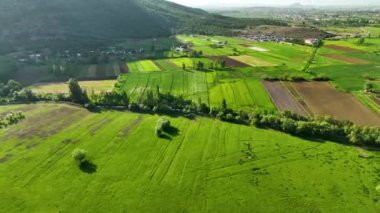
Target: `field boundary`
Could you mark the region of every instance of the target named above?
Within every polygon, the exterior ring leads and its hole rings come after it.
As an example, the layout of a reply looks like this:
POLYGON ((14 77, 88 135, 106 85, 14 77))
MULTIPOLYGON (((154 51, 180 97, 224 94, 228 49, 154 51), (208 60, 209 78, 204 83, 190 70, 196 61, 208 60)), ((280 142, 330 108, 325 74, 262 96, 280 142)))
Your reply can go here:
POLYGON ((291 82, 286 82, 282 81, 282 85, 283 84, 285 89, 287 89, 290 94, 301 106, 305 112, 308 116, 313 116, 313 112, 311 110, 305 102, 303 98, 296 89, 291 82))

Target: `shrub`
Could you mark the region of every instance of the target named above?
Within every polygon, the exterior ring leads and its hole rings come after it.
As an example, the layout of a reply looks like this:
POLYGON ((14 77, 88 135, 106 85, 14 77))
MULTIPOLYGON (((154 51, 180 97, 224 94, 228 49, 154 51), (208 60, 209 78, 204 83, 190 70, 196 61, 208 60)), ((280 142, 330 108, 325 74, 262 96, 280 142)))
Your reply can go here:
POLYGON ((330 79, 330 78, 324 75, 320 75, 312 77, 312 80, 315 81, 329 81, 330 79))
POLYGON ((85 150, 77 148, 78 149, 76 149, 72 152, 72 156, 74 160, 80 164, 86 162, 87 160, 87 152, 85 150))
POLYGON ((156 135, 158 136, 162 136, 163 133, 169 130, 171 123, 170 125, 170 121, 163 117, 161 117, 158 121, 156 125, 155 132, 156 135))

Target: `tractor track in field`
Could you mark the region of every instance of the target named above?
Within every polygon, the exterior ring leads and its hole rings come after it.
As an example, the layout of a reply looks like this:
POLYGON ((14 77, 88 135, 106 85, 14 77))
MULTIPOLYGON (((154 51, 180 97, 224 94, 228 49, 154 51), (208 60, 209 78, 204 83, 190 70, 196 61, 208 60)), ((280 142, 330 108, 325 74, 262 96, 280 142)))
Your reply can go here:
POLYGON ((307 116, 313 116, 313 113, 297 90, 296 89, 291 82, 282 82, 282 83, 284 86, 289 92, 293 97, 301 106, 305 112, 307 116))
POLYGON ((141 79, 141 78, 140 74, 141 76, 140 72, 138 75, 137 73, 138 78, 137 82, 134 87, 132 91, 130 91, 129 96, 133 96, 135 92, 136 91, 141 79))
POLYGON ((151 73, 150 74, 149 72, 148 77, 145 84, 143 91, 140 95, 139 99, 141 99, 138 101, 142 101, 141 100, 145 94, 148 87, 150 81, 151 73))
MULTIPOLYGON (((97 151, 99 152, 106 149, 106 147, 113 143, 115 143, 115 139, 120 137, 120 131, 123 131, 121 130, 116 132, 115 133, 111 140, 99 149, 101 151, 97 151)), ((140 117, 142 116, 139 116, 134 119, 136 120, 131 121, 130 125, 128 126, 137 126, 136 122, 141 122, 140 117)), ((105 183, 98 191, 97 189, 97 194, 101 194, 106 188, 106 187, 105 183)), ((110 163, 114 157, 111 157, 106 160, 105 161, 102 165, 109 165, 109 161, 110 163)), ((117 148, 115 152, 119 151, 123 145, 127 144, 129 143, 120 143, 117 148)), ((85 183, 86 189, 87 189, 95 179, 88 181, 86 185, 85 183)), ((103 171, 102 170, 102 168, 106 168, 106 166, 101 166, 97 167, 97 172, 103 171)))

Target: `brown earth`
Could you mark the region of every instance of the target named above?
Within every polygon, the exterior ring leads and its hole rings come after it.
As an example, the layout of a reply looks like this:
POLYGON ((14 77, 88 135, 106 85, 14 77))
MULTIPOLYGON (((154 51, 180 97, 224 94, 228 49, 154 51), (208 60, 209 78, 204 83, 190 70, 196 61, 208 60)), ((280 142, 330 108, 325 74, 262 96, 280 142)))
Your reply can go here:
POLYGON ((343 93, 339 92, 328 83, 326 82, 298 82, 296 83, 292 83, 295 88, 312 111, 313 113, 321 115, 329 115, 334 117, 340 120, 348 120, 353 122, 359 125, 363 125, 376 126, 380 125, 380 117, 358 101, 355 97, 350 94, 343 93))
POLYGON ((331 49, 345 52, 350 53, 358 53, 363 51, 356 49, 355 49, 348 47, 341 46, 337 45, 324 45, 324 47, 331 49))
POLYGON ((250 65, 244 63, 233 59, 227 56, 212 56, 208 57, 208 58, 214 61, 224 61, 226 62, 226 66, 229 67, 235 68, 236 67, 250 67, 250 65))
POLYGON ((342 55, 330 54, 326 54, 325 57, 326 57, 338 60, 344 62, 352 64, 369 64, 370 62, 363 60, 349 57, 342 55))
POLYGON ((293 111, 301 115, 306 116, 307 116, 307 114, 303 108, 293 97, 280 81, 271 82, 269 81, 263 81, 263 84, 267 91, 269 93, 272 100, 280 111, 287 111, 285 110, 293 111))

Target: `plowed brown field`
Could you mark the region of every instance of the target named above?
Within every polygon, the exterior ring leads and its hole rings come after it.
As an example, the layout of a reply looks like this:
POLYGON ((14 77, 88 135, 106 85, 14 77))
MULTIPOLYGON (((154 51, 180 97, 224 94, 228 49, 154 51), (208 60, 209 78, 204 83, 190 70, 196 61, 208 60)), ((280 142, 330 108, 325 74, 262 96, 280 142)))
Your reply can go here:
POLYGON ((233 59, 226 56, 211 56, 209 57, 211 60, 218 61, 224 61, 226 62, 226 66, 229 67, 233 67, 231 68, 238 67, 250 67, 250 65, 244 63, 233 59))
POLYGON ((280 81, 272 82, 268 81, 264 81, 263 84, 264 85, 272 100, 280 111, 284 111, 288 110, 296 112, 301 115, 306 116, 307 114, 303 108, 293 97, 284 86, 280 81))
POLYGON ((329 58, 335 59, 340 61, 352 64, 369 64, 370 62, 363 60, 355 58, 348 57, 343 55, 329 54, 324 55, 329 58))
POLYGON ((362 104, 356 99, 352 95, 344 93, 339 92, 328 83, 322 82, 298 82, 293 84, 293 85, 304 100, 313 113, 321 115, 330 115, 340 120, 348 120, 353 122, 359 125, 380 126, 380 117, 376 113, 372 111, 362 104))
POLYGON ((341 46, 337 45, 325 45, 324 47, 331 49, 345 52, 350 53, 355 53, 362 52, 361 50, 355 49, 348 47, 341 46))

